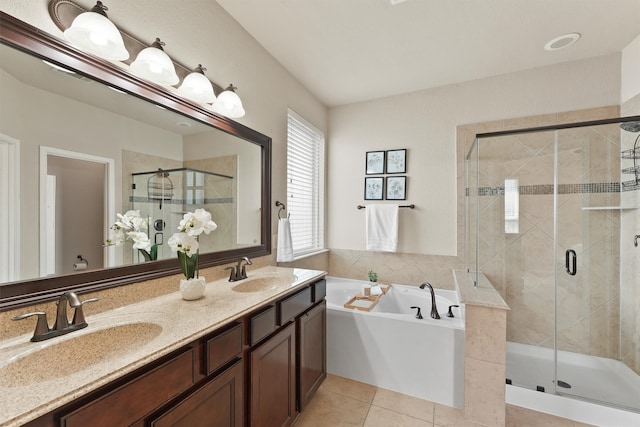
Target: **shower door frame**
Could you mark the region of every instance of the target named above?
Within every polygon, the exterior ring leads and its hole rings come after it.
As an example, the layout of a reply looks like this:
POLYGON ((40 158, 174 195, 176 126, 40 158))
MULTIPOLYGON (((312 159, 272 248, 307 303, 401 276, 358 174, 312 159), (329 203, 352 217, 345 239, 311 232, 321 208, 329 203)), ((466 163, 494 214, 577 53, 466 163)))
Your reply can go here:
MULTIPOLYGON (((481 133, 477 133, 474 140, 465 157, 465 167, 468 171, 465 175, 465 187, 469 192, 471 181, 468 172, 470 160, 478 162, 479 148, 479 143, 484 138, 550 131, 554 131, 554 162, 553 217, 554 263, 558 258, 558 175, 558 146, 557 135, 559 130, 611 124, 619 124, 625 122, 640 121, 640 116, 628 116, 628 117, 597 120, 553 125, 504 131, 481 133)), ((469 246, 469 239, 475 237, 475 258, 466 247, 465 256, 466 269, 477 288, 479 284, 478 279, 480 275, 480 269, 478 253, 480 245, 479 218, 479 204, 476 204, 476 212, 469 212, 470 204, 469 199, 472 195, 467 192, 465 199, 465 206, 467 213, 465 220, 465 240, 469 246), (472 221, 470 214, 476 214, 476 233, 474 237, 469 230, 472 221), (471 263, 476 263, 472 267, 471 263)), ((557 267, 554 271, 554 302, 553 306, 554 326, 554 380, 553 393, 558 394, 565 394, 590 401, 595 401, 615 407, 616 403, 592 399, 588 396, 584 396, 568 393, 558 387, 557 383, 558 375, 558 366, 557 321, 558 317, 557 308, 557 281, 558 271, 557 267)), ((479 175, 476 170, 476 189, 479 184, 478 179, 479 175)))

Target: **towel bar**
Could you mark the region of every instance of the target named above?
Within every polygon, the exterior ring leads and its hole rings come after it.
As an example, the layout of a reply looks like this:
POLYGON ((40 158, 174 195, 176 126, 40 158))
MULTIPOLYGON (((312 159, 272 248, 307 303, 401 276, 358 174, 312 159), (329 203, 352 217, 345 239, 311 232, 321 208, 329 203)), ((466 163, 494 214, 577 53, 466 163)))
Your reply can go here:
MULTIPOLYGON (((414 209, 415 207, 414 203, 409 205, 400 205, 399 208, 407 208, 414 209)), ((359 205, 358 204, 357 209, 365 209, 366 207, 367 206, 359 205)))

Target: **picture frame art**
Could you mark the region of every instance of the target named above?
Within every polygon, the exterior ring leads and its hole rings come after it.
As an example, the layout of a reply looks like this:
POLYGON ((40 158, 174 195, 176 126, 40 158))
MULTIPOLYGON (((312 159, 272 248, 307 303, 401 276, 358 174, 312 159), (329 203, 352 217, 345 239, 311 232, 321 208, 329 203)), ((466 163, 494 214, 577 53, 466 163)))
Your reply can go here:
POLYGON ((384 190, 384 177, 365 177, 364 196, 364 200, 383 200, 384 190))
POLYGON ((392 177, 386 177, 386 200, 406 200, 406 176, 396 176, 392 177))
POLYGON ((385 166, 385 151, 370 151, 366 153, 366 175, 377 174, 383 174, 385 166))
POLYGON ((406 149, 399 149, 395 150, 386 150, 386 174, 397 174, 406 173, 406 149))

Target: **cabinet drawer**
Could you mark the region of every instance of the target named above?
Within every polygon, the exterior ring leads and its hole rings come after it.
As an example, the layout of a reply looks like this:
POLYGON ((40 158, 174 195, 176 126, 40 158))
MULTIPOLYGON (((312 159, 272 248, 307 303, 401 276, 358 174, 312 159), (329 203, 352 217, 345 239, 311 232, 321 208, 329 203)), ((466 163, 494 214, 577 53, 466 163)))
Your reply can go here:
POLYGON ((276 330, 276 310, 275 306, 269 306, 267 309, 256 315, 251 316, 249 321, 250 331, 250 345, 254 345, 264 338, 272 333, 276 330))
POLYGON ((201 425, 233 427, 242 427, 244 423, 244 398, 243 378, 244 366, 241 359, 229 368, 205 384, 196 391, 149 423, 151 427, 197 426, 201 425))
POLYGON ((237 356, 241 354, 242 350, 242 324, 237 324, 230 329, 210 339, 206 340, 205 347, 206 351, 205 362, 205 374, 208 375, 212 373, 237 356))
POLYGON ((304 289, 278 303, 279 309, 279 320, 278 325, 283 325, 287 323, 312 305, 312 290, 310 286, 304 289))
POLYGON ((325 281, 324 279, 317 282, 313 285, 314 293, 313 298, 313 302, 316 303, 322 301, 326 296, 326 279, 325 281))
POLYGON ((84 427, 88 426, 97 427, 109 427, 130 425, 178 394, 191 386, 194 382, 193 366, 195 357, 194 350, 190 349, 130 382, 60 418, 62 427, 84 427))

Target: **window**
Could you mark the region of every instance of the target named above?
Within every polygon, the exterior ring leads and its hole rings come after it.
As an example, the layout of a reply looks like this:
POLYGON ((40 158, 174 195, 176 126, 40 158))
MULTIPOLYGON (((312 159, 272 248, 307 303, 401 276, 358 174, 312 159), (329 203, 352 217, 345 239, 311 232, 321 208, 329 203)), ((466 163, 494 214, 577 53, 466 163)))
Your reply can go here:
POLYGON ((295 257, 314 252, 324 248, 324 134, 317 129, 293 111, 288 110, 287 173, 287 209, 290 216, 293 252, 295 257))

